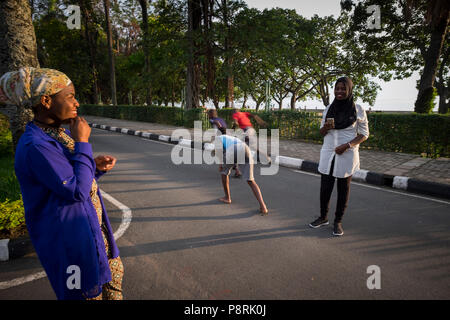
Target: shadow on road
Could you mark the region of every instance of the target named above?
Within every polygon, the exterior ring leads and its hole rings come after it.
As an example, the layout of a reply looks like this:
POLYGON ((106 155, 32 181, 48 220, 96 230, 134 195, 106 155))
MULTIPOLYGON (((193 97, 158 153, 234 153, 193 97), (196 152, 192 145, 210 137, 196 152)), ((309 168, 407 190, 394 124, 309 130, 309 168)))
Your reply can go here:
POLYGON ((329 231, 323 232, 314 232, 308 233, 307 230, 314 231, 308 226, 294 226, 290 227, 276 228, 240 232, 224 234, 220 234, 197 237, 186 238, 142 244, 132 246, 120 247, 119 248, 122 257, 129 257, 153 254, 181 250, 230 244, 242 242, 254 241, 278 238, 305 236, 310 236, 320 238, 331 238, 329 231))

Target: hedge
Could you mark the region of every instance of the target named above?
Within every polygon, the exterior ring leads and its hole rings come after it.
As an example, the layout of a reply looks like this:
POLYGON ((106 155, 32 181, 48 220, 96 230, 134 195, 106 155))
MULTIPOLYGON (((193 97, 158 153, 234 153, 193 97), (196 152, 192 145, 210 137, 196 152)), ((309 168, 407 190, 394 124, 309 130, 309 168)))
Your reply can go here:
MULTIPOLYGON (((362 144, 360 148, 386 151, 418 154, 433 158, 450 156, 449 140, 450 132, 450 115, 406 113, 382 113, 377 112, 368 114, 370 138, 362 144)), ((204 130, 210 128, 206 112, 202 108, 186 110, 174 107, 119 106, 91 105, 81 105, 80 114, 99 116, 119 119, 159 123, 192 128, 195 120, 202 121, 204 130)), ((279 129, 279 137, 285 139, 297 139, 311 142, 322 143, 323 139, 319 132, 322 113, 317 112, 293 111, 289 110, 273 111, 263 111, 245 110, 254 114, 258 114, 268 125, 267 129, 279 129)), ((224 119, 231 128, 232 122, 232 109, 220 109, 217 114, 224 119)), ((255 128, 259 129, 258 124, 252 120, 255 128)))
POLYGON ((0 114, 0 238, 15 238, 24 235, 26 232, 23 203, 19 184, 14 173, 14 157, 11 133, 9 129, 9 123, 7 119, 4 115, 0 114))

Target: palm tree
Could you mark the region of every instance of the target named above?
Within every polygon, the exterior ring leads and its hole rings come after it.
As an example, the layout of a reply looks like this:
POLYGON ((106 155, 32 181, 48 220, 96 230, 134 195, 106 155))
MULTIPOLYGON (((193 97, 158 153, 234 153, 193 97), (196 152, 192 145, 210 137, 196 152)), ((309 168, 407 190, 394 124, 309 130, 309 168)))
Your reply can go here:
MULTIPOLYGON (((34 67, 39 67, 39 62, 37 56, 37 48, 35 32, 32 21, 30 5, 28 0, 2 0, 0 3, 0 76, 9 71, 17 70, 21 67, 27 66, 34 67)), ((31 109, 26 109, 11 105, 0 108, 0 111, 6 115, 9 119, 13 142, 14 149, 15 149, 19 139, 25 130, 26 123, 33 119, 33 115, 31 109)))

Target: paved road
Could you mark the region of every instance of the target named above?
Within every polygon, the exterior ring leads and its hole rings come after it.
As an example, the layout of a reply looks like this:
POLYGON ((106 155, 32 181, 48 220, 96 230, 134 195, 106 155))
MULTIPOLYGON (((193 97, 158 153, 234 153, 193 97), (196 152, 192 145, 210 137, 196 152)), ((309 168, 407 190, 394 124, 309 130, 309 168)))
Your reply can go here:
MULTIPOLYGON (((132 223, 118 242, 125 268, 124 297, 130 299, 433 299, 450 299, 450 203, 355 183, 352 184, 349 208, 344 219, 345 236, 339 238, 333 237, 331 226, 313 230, 306 225, 318 215, 318 193, 320 180, 318 176, 283 168, 274 176, 260 176, 258 168, 255 175, 270 210, 269 216, 263 217, 257 214, 257 203, 244 180, 231 179, 232 205, 227 205, 216 201, 223 194, 216 166, 198 165, 173 165, 169 157, 173 146, 126 135, 93 129, 91 141, 96 154, 109 153, 119 158, 115 170, 102 178, 100 187, 132 210, 132 223), (377 265, 381 271, 381 289, 368 290, 367 285, 367 267, 377 265)), ((40 279, 0 291, 0 299, 55 299, 47 278, 40 279)), ((21 259, 0 263, 0 283, 42 270, 35 255, 30 255, 21 259)), ((113 205, 105 202, 115 229, 121 221, 121 211, 113 205)), ((335 194, 333 194, 331 210, 335 205, 335 194)))

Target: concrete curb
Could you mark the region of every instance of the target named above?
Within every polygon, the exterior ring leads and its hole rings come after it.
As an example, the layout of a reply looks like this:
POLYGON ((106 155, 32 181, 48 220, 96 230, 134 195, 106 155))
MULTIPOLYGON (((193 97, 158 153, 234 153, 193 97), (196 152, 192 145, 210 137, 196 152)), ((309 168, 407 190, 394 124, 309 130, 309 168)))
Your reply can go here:
POLYGON ((18 258, 35 251, 30 238, 28 237, 21 237, 16 239, 0 239, 0 261, 7 261, 13 259, 18 258))
MULTIPOLYGON (((408 191, 408 192, 428 195, 446 199, 450 199, 450 185, 420 180, 402 176, 396 176, 362 170, 358 170, 353 177, 354 180, 378 186, 383 186, 408 191)), ((160 135, 149 133, 145 133, 124 128, 120 128, 90 123, 91 127, 137 136, 168 143, 175 144, 179 143, 183 146, 194 148, 194 141, 185 139, 177 140, 172 140, 170 136, 160 135)), ((303 171, 319 174, 318 169, 318 163, 301 159, 281 156, 274 160, 281 166, 297 169, 303 171)), ((202 149, 210 150, 209 143, 202 142, 202 149)))

